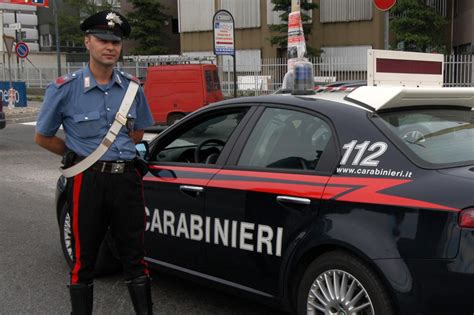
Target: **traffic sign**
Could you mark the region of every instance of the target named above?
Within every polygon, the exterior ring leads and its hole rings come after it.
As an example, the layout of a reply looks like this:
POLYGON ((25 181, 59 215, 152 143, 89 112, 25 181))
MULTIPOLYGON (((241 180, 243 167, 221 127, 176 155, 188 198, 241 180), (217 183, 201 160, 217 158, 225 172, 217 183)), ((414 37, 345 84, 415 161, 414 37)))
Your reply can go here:
POLYGON ((374 3, 375 5, 379 10, 386 11, 390 9, 395 5, 396 1, 397 0, 374 0, 374 3))
POLYGON ((24 42, 18 42, 15 47, 15 51, 18 57, 21 58, 25 58, 27 57, 29 53, 29 49, 28 45, 24 42))
POLYGON ((5 44, 5 48, 9 56, 11 55, 12 51, 13 44, 15 40, 15 38, 11 36, 7 35, 3 35, 3 39, 5 44))
POLYGON ((234 29, 234 21, 233 17, 230 12, 224 10, 220 10, 215 13, 213 18, 214 38, 214 55, 235 55, 235 44, 234 40, 235 36, 234 29))

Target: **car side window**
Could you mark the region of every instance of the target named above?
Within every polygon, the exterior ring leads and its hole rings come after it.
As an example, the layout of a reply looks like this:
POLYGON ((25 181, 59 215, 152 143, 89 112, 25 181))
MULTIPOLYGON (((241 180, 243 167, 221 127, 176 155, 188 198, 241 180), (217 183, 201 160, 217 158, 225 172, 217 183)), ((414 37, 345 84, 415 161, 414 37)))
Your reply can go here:
POLYGON ((165 162, 192 163, 215 164, 220 154, 231 135, 245 114, 246 110, 240 109, 231 112, 227 111, 219 114, 206 117, 198 122, 180 132, 165 143, 161 144, 157 151, 149 162, 165 162))
POLYGON ((296 111, 276 108, 267 108, 257 123, 247 142, 237 163, 240 166, 305 170, 314 170, 332 135, 331 130, 327 123, 318 117, 305 113, 296 111))

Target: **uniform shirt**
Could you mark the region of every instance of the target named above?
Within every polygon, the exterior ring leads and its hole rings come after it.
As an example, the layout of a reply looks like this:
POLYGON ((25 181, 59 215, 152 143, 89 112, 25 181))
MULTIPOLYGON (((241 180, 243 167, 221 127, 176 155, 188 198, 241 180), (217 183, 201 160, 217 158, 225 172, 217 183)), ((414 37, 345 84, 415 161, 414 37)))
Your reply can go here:
MULTIPOLYGON (((114 69, 111 81, 106 85, 98 85, 88 66, 82 69, 59 78, 48 86, 46 90, 43 104, 39 114, 36 129, 37 133, 46 136, 54 136, 62 123, 64 129, 66 146, 80 156, 85 157, 91 154, 99 145, 112 124, 119 109, 123 98, 131 80, 137 80, 128 74, 114 69)), ((127 126, 123 126, 111 147, 100 159, 104 161, 123 160, 132 160, 136 155, 135 145, 128 134, 127 126)), ((133 124, 133 130, 139 130, 151 126, 154 122, 142 89, 140 88, 127 115, 128 120, 133 124)))

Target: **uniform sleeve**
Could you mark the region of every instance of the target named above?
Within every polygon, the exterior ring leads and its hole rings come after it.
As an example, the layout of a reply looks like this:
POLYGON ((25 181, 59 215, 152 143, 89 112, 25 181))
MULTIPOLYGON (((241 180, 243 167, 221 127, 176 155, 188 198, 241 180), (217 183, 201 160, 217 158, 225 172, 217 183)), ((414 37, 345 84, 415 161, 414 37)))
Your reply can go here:
POLYGON ((137 115, 135 122, 135 130, 139 130, 144 129, 153 125, 154 125, 154 121, 142 88, 139 88, 136 98, 137 98, 136 117, 137 115))
POLYGON ((61 108, 63 97, 64 91, 57 88, 53 82, 47 88, 45 92, 44 100, 39 113, 36 126, 36 132, 42 135, 47 136, 54 136, 62 123, 62 117, 61 108))

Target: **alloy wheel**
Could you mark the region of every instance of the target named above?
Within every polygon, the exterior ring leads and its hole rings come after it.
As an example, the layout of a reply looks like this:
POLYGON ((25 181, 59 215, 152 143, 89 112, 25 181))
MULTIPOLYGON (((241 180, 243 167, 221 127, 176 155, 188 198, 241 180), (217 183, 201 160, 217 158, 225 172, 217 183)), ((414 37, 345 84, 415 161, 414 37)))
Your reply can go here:
POLYGON ((316 314, 333 315, 353 315, 357 314, 368 315, 374 315, 374 306, 364 286, 351 274, 341 270, 334 269, 325 271, 318 276, 311 286, 308 294, 307 303, 307 314, 316 315, 316 314))

